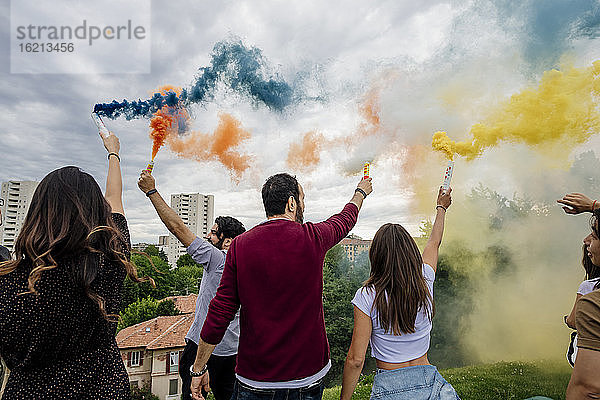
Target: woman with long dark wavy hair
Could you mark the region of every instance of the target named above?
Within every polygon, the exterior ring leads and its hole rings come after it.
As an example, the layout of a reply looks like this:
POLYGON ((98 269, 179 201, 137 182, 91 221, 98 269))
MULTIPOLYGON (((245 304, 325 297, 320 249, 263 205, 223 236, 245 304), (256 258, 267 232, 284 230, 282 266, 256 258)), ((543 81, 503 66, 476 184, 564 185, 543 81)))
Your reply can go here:
POLYGON ((433 289, 439 249, 444 228, 445 213, 451 203, 451 189, 444 193, 440 187, 437 199, 436 215, 431 234, 422 255, 412 237, 401 225, 389 223, 382 226, 375 235, 369 253, 371 265, 370 277, 357 292, 352 302, 354 306, 354 331, 344 368, 341 400, 350 400, 364 364, 365 354, 369 343, 378 368, 373 385, 371 398, 400 400, 407 399, 458 399, 458 395, 451 386, 428 361, 427 355, 434 312, 433 289))
POLYGON ((108 172, 105 197, 92 176, 75 167, 64 167, 49 173, 36 188, 25 220, 14 246, 15 261, 0 263, 0 355, 11 370, 2 400, 26 399, 128 399, 130 395, 128 377, 115 340, 116 321, 126 275, 139 283, 135 268, 129 261, 130 247, 129 234, 122 203, 122 188, 118 138, 112 134, 102 139, 108 154, 108 172))

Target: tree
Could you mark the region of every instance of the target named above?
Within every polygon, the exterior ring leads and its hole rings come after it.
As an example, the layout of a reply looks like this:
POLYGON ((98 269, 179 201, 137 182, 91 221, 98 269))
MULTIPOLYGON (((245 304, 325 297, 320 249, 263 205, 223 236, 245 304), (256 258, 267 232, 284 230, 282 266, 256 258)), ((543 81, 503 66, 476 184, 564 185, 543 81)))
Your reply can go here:
POLYGON ((121 314, 121 318, 116 329, 120 330, 138 323, 152 319, 158 316, 178 315, 180 310, 177 310, 173 301, 171 300, 158 301, 149 297, 131 303, 121 314))
POLYGON ((155 256, 160 258, 166 262, 168 261, 168 257, 167 256, 163 250, 159 250, 157 246, 153 245, 149 245, 144 249, 144 253, 148 255, 149 256, 155 256))
POLYGON ((360 284, 347 278, 331 277, 324 282, 324 297, 323 301, 327 336, 329 342, 332 367, 326 378, 326 384, 338 383, 341 377, 346 356, 351 342, 353 330, 353 306, 351 302, 360 284))
POLYGON ((326 266, 328 266, 331 273, 333 273, 337 277, 347 276, 350 270, 350 263, 343 248, 339 243, 329 250, 326 254, 324 262, 326 266))
POLYGON ((173 286, 172 291, 173 295, 187 295, 191 293, 198 293, 199 289, 199 284, 203 275, 203 268, 199 265, 194 263, 193 265, 183 265, 171 271, 173 278, 173 286))
POLYGON ((135 283, 128 278, 125 279, 124 301, 122 307, 123 310, 130 304, 142 299, 149 297, 153 299, 163 299, 171 294, 173 284, 169 266, 167 262, 157 256, 150 257, 142 254, 132 254, 131 259, 132 263, 136 266, 138 277, 151 277, 154 281, 157 287, 153 287, 149 281, 139 283, 135 283))
POLYGON ((158 396, 154 395, 151 391, 149 385, 145 384, 142 388, 134 387, 131 388, 131 400, 160 400, 158 396))

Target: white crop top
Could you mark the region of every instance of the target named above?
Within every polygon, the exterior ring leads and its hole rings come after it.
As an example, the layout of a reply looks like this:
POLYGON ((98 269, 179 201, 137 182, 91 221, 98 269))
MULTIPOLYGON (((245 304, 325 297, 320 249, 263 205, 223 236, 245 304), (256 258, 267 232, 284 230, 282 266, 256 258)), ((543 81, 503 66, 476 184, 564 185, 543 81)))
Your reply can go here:
MULTIPOLYGON (((379 360, 392 363, 399 363, 412 360, 421 357, 428 351, 430 343, 430 334, 432 327, 432 323, 425 311, 422 308, 417 314, 415 325, 415 332, 410 334, 403 334, 396 336, 391 333, 387 333, 379 325, 377 311, 373 304, 375 297, 375 289, 360 287, 357 291, 352 303, 365 314, 371 317, 372 323, 372 332, 370 340, 372 356, 379 360)), ((435 272, 432 267, 427 264, 423 264, 423 274, 428 288, 433 299, 433 284, 435 277, 435 272)))
POLYGON ((578 294, 585 295, 594 291, 594 288, 600 278, 593 278, 595 279, 586 280, 582 282, 577 292, 578 294))

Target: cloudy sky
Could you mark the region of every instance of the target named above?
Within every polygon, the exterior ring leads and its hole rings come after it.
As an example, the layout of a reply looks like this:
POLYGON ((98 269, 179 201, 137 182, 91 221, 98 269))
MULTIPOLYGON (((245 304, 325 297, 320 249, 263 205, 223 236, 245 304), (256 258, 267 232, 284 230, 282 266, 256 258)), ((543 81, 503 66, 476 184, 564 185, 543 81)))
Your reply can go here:
MULTIPOLYGON (((302 97, 280 113, 229 90, 216 90, 210 101, 190 107, 193 129, 211 133, 217 126, 219 113, 231 113, 252 136, 237 150, 252 157, 251 167, 236 181, 221 163, 180 159, 166 147, 158 153, 154 174, 161 194, 196 192, 215 195, 215 215, 235 215, 249 228, 264 218, 259 190, 267 176, 285 170, 297 175, 306 190, 306 220, 318 221, 343 208, 358 181, 362 161, 372 160, 374 192, 366 202, 354 232, 369 239, 383 222, 401 222, 416 234, 419 221, 431 216, 446 162, 438 153, 411 151, 415 147, 429 148, 433 132, 445 129, 453 139, 465 139, 470 126, 511 95, 537 83, 545 71, 567 62, 584 69, 600 57, 598 1, 373 1, 209 1, 151 2, 150 73, 19 74, 10 72, 11 23, 9 1, 2 0, 2 62, 0 93, 0 180, 39 180, 51 170, 66 165, 77 165, 94 176, 102 186, 106 176, 106 155, 89 115, 95 103, 149 98, 159 85, 189 86, 200 67, 210 66, 212 47, 220 41, 242 41, 246 46, 260 48, 269 72, 288 82, 302 97), (319 163, 310 168, 294 169, 285 163, 291 143, 299 143, 305 132, 318 132, 330 144, 322 146, 319 163), (360 134, 370 122, 360 110, 372 99, 379 122, 373 135, 360 134)), ((154 242, 165 230, 146 199, 136 186, 137 176, 150 157, 149 120, 106 120, 106 124, 120 137, 125 209, 134 242, 154 242)), ((457 160, 454 184, 458 199, 478 182, 507 195, 524 192, 535 173, 515 171, 515 156, 530 160, 536 154, 518 144, 491 149, 474 162, 457 160)), ((573 148, 555 163, 540 161, 535 168, 564 168, 575 156, 597 142, 594 134, 589 141, 573 148)), ((53 13, 74 19, 81 18, 81 9, 56 7, 53 13)), ((572 188, 556 185, 544 196, 552 198, 572 188)))

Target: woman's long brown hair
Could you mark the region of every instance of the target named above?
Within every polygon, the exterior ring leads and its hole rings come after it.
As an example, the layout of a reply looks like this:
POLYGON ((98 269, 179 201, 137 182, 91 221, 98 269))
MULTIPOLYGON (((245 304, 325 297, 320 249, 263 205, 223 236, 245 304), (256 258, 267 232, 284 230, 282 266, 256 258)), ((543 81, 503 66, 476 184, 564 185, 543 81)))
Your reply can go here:
POLYGON ((377 310, 380 325, 386 332, 390 332, 396 335, 414 333, 417 314, 420 310, 424 310, 429 318, 433 318, 434 310, 434 305, 432 296, 428 288, 422 271, 423 265, 422 257, 416 243, 408 233, 401 225, 388 223, 382 226, 374 236, 369 253, 371 268, 370 276, 364 284, 365 288, 375 289, 375 299, 372 306, 377 310))
POLYGON ((83 289, 88 297, 98 304, 99 310, 104 317, 113 321, 119 316, 106 313, 104 299, 90 287, 98 274, 98 270, 102 261, 124 269, 129 277, 136 282, 147 280, 138 278, 136 268, 127 258, 128 245, 112 219, 110 207, 93 177, 76 167, 63 167, 48 174, 36 188, 25 221, 16 241, 14 250, 15 260, 0 263, 0 275, 5 275, 19 268, 28 268, 28 291, 21 294, 37 294, 36 283, 44 273, 59 266, 68 268, 74 282, 83 289))

